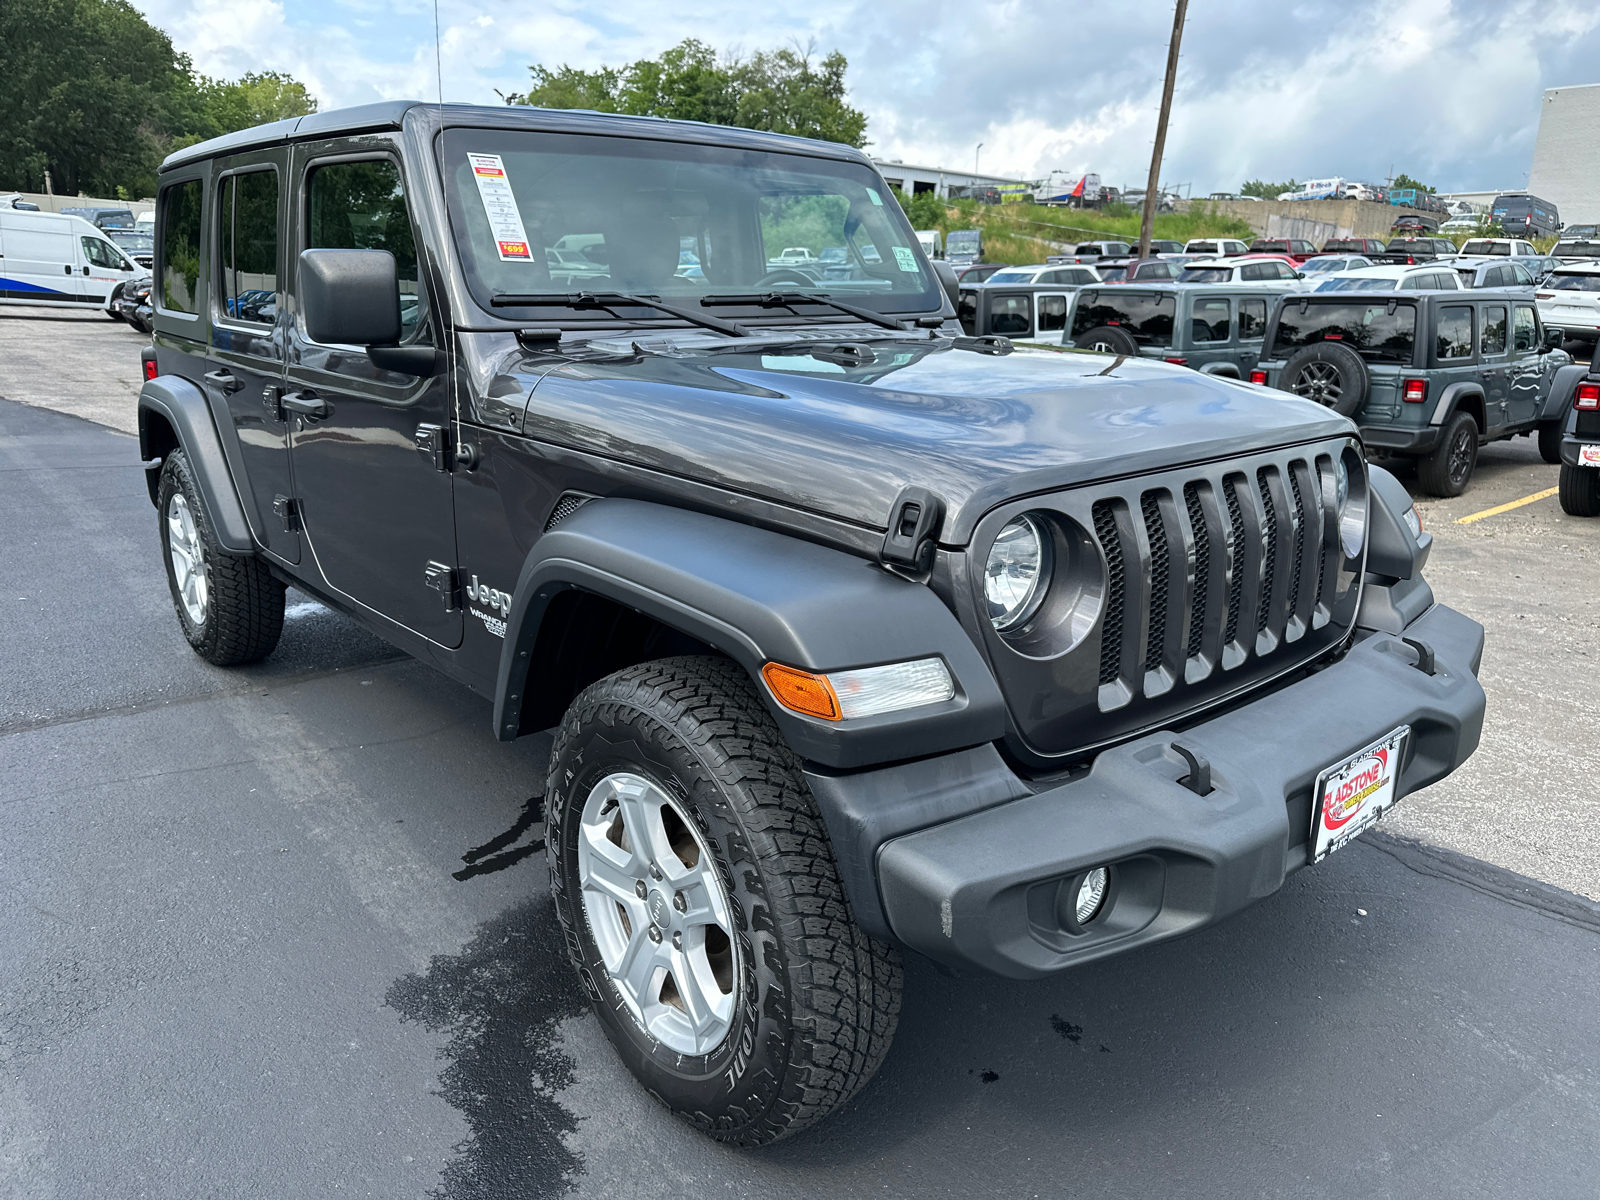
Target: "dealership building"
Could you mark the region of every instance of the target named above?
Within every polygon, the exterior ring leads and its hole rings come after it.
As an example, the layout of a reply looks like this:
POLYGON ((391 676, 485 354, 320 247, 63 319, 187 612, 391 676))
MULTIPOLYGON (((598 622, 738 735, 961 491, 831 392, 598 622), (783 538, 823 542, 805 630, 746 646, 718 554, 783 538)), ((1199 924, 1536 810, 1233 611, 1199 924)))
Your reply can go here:
POLYGON ((1555 205, 1564 224, 1600 224, 1600 84, 1547 89, 1544 93, 1539 126, 1527 191, 1555 205))
POLYGON ((1025 185, 1024 181, 975 173, 950 170, 945 168, 909 165, 898 161, 874 159, 874 163, 887 183, 909 195, 928 193, 947 199, 951 188, 976 185, 998 187, 1025 185))

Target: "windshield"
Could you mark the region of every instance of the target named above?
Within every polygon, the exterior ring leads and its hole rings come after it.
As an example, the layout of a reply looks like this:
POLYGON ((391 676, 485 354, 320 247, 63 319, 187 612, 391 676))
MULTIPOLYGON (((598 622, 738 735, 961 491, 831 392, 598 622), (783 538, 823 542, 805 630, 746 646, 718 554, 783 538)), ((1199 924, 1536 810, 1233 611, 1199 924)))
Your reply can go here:
POLYGON ((1279 317, 1272 355, 1286 357, 1302 347, 1330 340, 1340 341, 1366 357, 1405 362, 1410 361, 1413 353, 1416 317, 1414 306, 1391 301, 1371 304, 1347 303, 1321 304, 1304 303, 1286 305, 1279 317))
POLYGON ((1361 263, 1351 263, 1347 260, 1336 258, 1311 258, 1299 267, 1302 272, 1313 273, 1347 269, 1350 266, 1359 266, 1361 263))
POLYGON ((1032 281, 1036 272, 1029 270, 1001 270, 990 276, 987 282, 996 283, 1027 283, 1032 281))
POLYGON ((1318 292, 1349 291, 1396 291, 1397 282, 1394 278, 1376 277, 1341 276, 1321 281, 1314 290, 1318 292))
POLYGON ((925 311, 940 308, 942 293, 901 210, 865 164, 804 155, 651 140, 502 130, 449 129, 440 140, 453 234, 469 287, 481 306, 516 317, 560 318, 560 306, 492 304, 496 296, 561 296, 581 292, 619 292, 687 303, 705 296, 780 291, 820 292, 879 312, 925 311))
POLYGON ((1600 257, 1600 241, 1566 242, 1557 244, 1551 252, 1552 256, 1559 258, 1564 257, 1576 258, 1581 257, 1600 257))
POLYGON ((124 250, 132 253, 143 252, 153 252, 154 246, 153 234, 118 230, 107 230, 106 234, 115 244, 124 250))
POLYGON ((1178 281, 1188 283, 1226 283, 1232 281, 1232 268, 1223 267, 1211 268, 1189 268, 1185 267, 1182 271, 1178 281))

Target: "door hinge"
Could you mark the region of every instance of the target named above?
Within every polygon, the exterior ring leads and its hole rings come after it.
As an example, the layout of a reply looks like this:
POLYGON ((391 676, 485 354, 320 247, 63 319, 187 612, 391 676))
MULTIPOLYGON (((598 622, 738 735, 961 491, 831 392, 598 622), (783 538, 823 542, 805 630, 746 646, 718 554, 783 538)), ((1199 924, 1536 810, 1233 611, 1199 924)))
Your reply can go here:
POLYGON ((889 524, 881 552, 883 563, 921 572, 930 570, 944 513, 944 503, 926 488, 911 486, 902 489, 891 508, 889 524))
POLYGON ((273 512, 281 519, 284 532, 289 533, 295 533, 301 530, 300 512, 297 500, 281 494, 275 496, 273 502, 273 512))
POLYGON ((415 435, 415 443, 417 451, 432 462, 434 470, 447 473, 450 469, 449 436, 448 430, 442 426, 434 424, 418 424, 415 435))
POLYGON ((452 567, 431 560, 425 566, 425 586, 438 592, 443 602, 445 612, 457 611, 461 606, 461 594, 458 574, 452 567))

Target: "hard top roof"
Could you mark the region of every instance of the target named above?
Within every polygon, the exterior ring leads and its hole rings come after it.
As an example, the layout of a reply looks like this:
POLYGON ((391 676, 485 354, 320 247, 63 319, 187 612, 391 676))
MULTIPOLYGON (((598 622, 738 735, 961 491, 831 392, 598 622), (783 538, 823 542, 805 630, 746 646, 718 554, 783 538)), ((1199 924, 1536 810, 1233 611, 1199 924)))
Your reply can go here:
POLYGON ((401 128, 407 119, 427 121, 427 129, 448 126, 597 134, 711 143, 825 156, 871 164, 867 154, 843 144, 692 121, 601 113, 588 110, 557 110, 518 106, 441 105, 412 100, 397 100, 310 114, 237 131, 173 152, 160 165, 163 172, 199 161, 262 147, 309 139, 401 128))

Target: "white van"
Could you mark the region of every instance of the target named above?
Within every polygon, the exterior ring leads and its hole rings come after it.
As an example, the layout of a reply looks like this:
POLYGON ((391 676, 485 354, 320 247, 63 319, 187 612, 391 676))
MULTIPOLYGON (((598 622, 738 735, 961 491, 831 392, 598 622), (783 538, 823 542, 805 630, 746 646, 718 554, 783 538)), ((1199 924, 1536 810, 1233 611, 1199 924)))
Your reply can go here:
POLYGON ((87 221, 75 216, 0 208, 0 303, 68 307, 101 308, 111 315, 111 303, 123 285, 148 274, 87 221))

